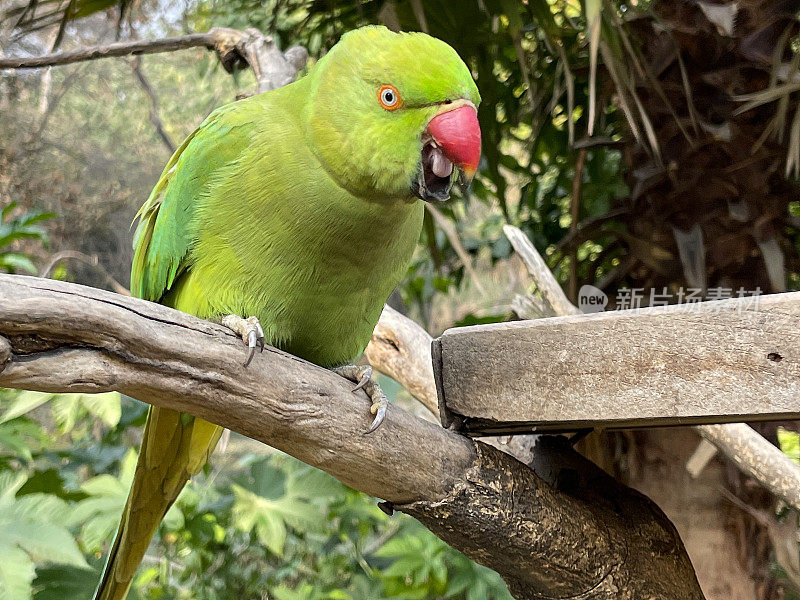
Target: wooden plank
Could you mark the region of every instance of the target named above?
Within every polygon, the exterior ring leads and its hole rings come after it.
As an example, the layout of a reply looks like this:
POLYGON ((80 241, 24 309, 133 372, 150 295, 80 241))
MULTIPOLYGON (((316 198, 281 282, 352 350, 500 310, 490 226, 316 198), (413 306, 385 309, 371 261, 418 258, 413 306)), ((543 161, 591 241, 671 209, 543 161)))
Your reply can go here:
POLYGON ((611 428, 732 422, 800 418, 800 292, 674 306, 561 317, 450 329, 434 342, 433 357, 443 424, 471 435, 572 430, 587 427, 611 428))

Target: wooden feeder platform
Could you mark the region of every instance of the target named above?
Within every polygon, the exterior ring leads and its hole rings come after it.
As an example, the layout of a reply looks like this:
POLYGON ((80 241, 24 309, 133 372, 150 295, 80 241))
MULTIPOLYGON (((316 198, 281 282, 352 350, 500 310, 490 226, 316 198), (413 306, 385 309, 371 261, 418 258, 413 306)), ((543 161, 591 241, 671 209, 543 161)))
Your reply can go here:
POLYGON ((800 292, 683 305, 597 313, 449 329, 433 342, 433 361, 443 425, 471 436, 569 431, 592 427, 606 429, 794 419, 800 419, 800 292))

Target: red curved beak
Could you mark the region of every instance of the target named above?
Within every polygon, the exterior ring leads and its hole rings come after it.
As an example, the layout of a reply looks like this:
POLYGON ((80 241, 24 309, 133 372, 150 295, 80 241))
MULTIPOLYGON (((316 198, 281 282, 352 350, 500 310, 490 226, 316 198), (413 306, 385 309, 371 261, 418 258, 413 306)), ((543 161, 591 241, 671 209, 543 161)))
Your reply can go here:
POLYGON ((439 146, 446 158, 462 171, 468 182, 472 179, 477 169, 480 160, 481 150, 481 133, 476 110, 472 104, 465 104, 438 114, 428 123, 427 131, 439 146))

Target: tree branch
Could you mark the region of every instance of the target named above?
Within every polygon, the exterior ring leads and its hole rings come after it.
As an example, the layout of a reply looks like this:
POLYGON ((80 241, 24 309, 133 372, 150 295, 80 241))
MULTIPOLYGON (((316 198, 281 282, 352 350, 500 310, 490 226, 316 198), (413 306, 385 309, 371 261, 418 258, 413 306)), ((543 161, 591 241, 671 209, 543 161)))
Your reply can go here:
POLYGON ((762 485, 773 494, 797 510, 800 510, 800 469, 788 456, 745 423, 706 425, 696 426, 695 430, 706 440, 712 444, 744 473, 762 485))
POLYGON ((100 262, 97 254, 89 255, 78 251, 68 250, 63 250, 51 256, 48 262, 41 272, 41 277, 47 278, 58 263, 64 260, 69 259, 76 260, 92 267, 106 280, 106 282, 116 293, 128 296, 130 295, 130 291, 117 281, 105 268, 100 262))
POLYGON ((259 92, 267 91, 291 82, 300 68, 306 63, 307 51, 300 47, 289 48, 285 53, 281 53, 271 36, 266 36, 256 29, 249 28, 244 32, 228 28, 216 27, 206 32, 153 40, 133 40, 83 48, 36 57, 0 57, 0 69, 29 69, 68 64, 104 58, 167 52, 196 47, 203 47, 216 51, 225 69, 230 72, 240 67, 252 66, 259 84, 259 92))
MULTIPOLYGON (((247 369, 241 366, 246 350, 239 339, 225 328, 153 303, 68 283, 21 276, 0 275, 0 386, 55 392, 99 392, 113 389, 150 403, 188 412, 271 445, 328 472, 352 487, 385 499, 417 519, 450 544, 501 574, 518 600, 560 598, 699 600, 703 597, 675 528, 650 500, 622 486, 568 448, 557 448, 560 469, 538 474, 506 454, 390 406, 385 424, 371 436, 363 435, 370 422, 367 396, 350 391, 353 385, 329 371, 269 347, 247 369)), ((536 450, 545 457, 550 448, 536 450)))
POLYGON ((12 57, 0 58, 0 69, 29 69, 69 64, 104 58, 167 52, 196 47, 205 47, 209 49, 218 49, 223 45, 229 49, 236 46, 236 31, 223 28, 214 28, 208 32, 151 40, 137 40, 113 43, 48 54, 38 57, 12 57))
POLYGON ((560 316, 580 313, 579 309, 572 304, 539 253, 524 233, 516 227, 506 224, 503 228, 504 233, 515 250, 519 254, 532 277, 534 282, 542 296, 552 308, 555 314, 560 316))
POLYGON ((394 379, 426 407, 438 419, 439 415, 438 400, 433 372, 431 353, 432 337, 419 325, 386 304, 365 353, 369 363, 377 370, 394 379))
POLYGON ((164 127, 163 123, 160 117, 160 107, 157 95, 153 89, 141 68, 141 58, 138 56, 131 60, 130 65, 133 73, 143 91, 150 101, 149 119, 159 137, 171 155, 175 152, 176 146, 164 127))

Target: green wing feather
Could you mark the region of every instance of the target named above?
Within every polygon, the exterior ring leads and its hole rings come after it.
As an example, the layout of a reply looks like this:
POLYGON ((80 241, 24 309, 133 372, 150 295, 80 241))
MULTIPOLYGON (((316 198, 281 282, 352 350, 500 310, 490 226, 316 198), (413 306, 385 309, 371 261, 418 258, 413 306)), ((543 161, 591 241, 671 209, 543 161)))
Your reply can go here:
POLYGON ((249 145, 254 113, 247 104, 248 100, 224 106, 214 112, 186 139, 169 160, 152 192, 137 214, 139 221, 134 238, 135 251, 131 274, 131 291, 134 296, 153 301, 160 301, 176 280, 191 265, 190 250, 196 238, 197 230, 196 215, 198 206, 207 198, 208 188, 219 169, 234 162, 249 145))

